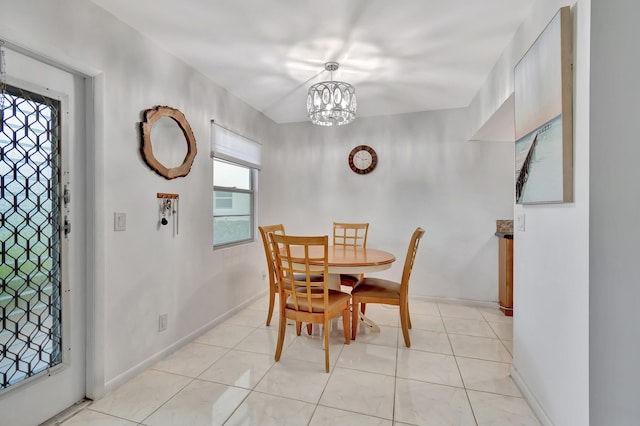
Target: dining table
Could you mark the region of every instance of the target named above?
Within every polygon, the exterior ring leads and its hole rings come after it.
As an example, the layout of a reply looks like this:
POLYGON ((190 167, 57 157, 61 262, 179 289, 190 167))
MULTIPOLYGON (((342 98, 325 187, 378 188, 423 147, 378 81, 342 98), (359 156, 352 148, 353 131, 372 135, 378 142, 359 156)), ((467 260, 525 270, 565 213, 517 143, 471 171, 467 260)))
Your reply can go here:
MULTIPOLYGON (((340 290, 340 274, 350 274, 357 275, 383 271, 389 269, 397 258, 391 253, 382 250, 362 247, 344 246, 329 246, 327 262, 329 276, 328 283, 328 288, 336 290, 340 290)), ((360 312, 360 321, 367 327, 373 331, 379 331, 379 327, 372 321, 360 312)), ((309 257, 314 258, 321 258, 323 247, 319 246, 309 246, 309 257)), ((303 246, 291 246, 291 255, 294 257, 304 257, 303 246)), ((322 266, 322 260, 315 261, 311 260, 309 264, 313 265, 322 266)))

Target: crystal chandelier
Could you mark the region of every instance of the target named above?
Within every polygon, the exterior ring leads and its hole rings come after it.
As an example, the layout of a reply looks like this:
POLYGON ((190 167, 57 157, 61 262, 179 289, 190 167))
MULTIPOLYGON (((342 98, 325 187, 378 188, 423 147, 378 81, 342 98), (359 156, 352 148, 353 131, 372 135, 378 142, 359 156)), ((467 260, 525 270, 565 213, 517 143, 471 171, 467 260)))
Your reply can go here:
POLYGON ((332 72, 339 68, 338 62, 326 62, 325 69, 331 73, 331 81, 326 81, 315 84, 309 88, 307 100, 307 108, 308 116, 312 123, 323 126, 335 126, 348 124, 355 119, 356 114, 357 102, 354 87, 347 83, 339 81, 333 81, 332 76, 332 72))

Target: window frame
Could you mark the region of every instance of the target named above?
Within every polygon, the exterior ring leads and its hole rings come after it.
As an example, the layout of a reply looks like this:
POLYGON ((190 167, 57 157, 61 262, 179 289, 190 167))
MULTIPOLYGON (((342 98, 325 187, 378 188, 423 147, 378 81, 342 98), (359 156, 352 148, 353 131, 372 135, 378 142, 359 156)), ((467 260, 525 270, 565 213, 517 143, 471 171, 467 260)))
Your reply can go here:
POLYGON ((217 161, 233 165, 234 166, 244 168, 249 170, 249 189, 242 189, 235 187, 216 186, 213 181, 212 225, 213 249, 216 250, 255 242, 255 212, 256 196, 255 198, 256 188, 256 173, 257 169, 242 163, 213 155, 212 160, 212 182, 215 175, 215 162, 217 161), (222 243, 215 243, 215 217, 244 217, 248 214, 215 214, 215 191, 228 192, 234 194, 248 194, 250 198, 249 204, 250 234, 248 238, 241 239, 222 243))

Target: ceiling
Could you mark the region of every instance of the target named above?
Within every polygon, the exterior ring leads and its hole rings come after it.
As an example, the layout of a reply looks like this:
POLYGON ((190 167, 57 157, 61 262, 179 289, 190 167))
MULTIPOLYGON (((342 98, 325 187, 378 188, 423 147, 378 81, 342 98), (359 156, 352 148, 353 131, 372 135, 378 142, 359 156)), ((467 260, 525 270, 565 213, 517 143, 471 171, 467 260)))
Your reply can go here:
POLYGON ((522 21, 528 14, 535 0, 315 0, 91 0, 96 4, 156 42, 170 52, 278 123, 306 121, 306 92, 311 84, 332 78, 323 66, 326 61, 339 61, 340 69, 333 73, 333 79, 348 82, 355 86, 358 99, 358 116, 374 116, 463 107, 468 106, 522 21))

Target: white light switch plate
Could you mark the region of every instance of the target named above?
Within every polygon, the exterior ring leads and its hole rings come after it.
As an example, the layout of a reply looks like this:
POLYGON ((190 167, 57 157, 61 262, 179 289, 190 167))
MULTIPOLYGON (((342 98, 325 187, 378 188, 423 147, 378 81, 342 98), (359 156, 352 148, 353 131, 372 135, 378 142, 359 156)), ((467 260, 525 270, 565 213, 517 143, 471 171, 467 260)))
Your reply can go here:
POLYGON ((520 213, 516 215, 516 230, 523 232, 525 231, 525 215, 524 213, 520 213))
POLYGON ((114 212, 114 231, 125 231, 126 229, 126 213, 120 213, 116 212, 115 214, 114 212))

